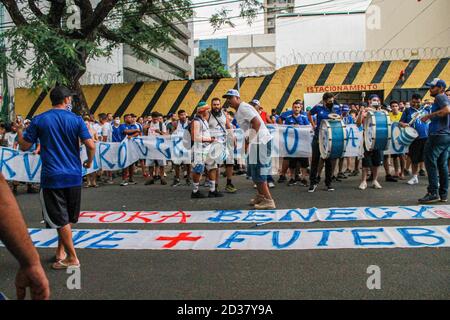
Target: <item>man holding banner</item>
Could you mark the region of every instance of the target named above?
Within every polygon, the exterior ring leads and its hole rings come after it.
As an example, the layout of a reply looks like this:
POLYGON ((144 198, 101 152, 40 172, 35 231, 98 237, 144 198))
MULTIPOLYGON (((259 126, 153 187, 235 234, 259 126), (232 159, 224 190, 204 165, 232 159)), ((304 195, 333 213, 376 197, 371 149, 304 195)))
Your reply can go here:
POLYGON ((64 86, 57 86, 49 93, 53 108, 35 117, 26 131, 22 133, 23 127, 18 128, 18 141, 22 150, 27 150, 39 139, 41 146, 41 158, 42 162, 41 179, 41 199, 44 219, 48 227, 57 229, 59 239, 56 255, 56 262, 52 265, 52 269, 63 269, 80 266, 73 243, 71 224, 77 222, 80 211, 82 176, 82 165, 80 157, 80 141, 85 144, 88 158, 83 164, 86 169, 91 167, 95 153, 95 144, 82 118, 69 111, 74 93, 64 86))

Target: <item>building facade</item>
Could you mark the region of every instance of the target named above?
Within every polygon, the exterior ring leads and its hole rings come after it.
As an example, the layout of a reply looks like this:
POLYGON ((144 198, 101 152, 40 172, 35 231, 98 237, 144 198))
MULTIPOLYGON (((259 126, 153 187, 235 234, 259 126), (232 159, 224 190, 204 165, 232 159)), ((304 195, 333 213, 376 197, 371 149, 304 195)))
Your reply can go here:
POLYGON ((197 56, 204 50, 210 48, 217 50, 220 54, 221 61, 223 65, 224 65, 226 70, 228 70, 228 38, 220 38, 218 39, 212 39, 196 40, 194 46, 196 51, 193 55, 197 56))
POLYGON ((276 31, 276 16, 279 14, 293 13, 295 5, 295 0, 264 0, 264 29, 266 34, 274 34, 276 31))

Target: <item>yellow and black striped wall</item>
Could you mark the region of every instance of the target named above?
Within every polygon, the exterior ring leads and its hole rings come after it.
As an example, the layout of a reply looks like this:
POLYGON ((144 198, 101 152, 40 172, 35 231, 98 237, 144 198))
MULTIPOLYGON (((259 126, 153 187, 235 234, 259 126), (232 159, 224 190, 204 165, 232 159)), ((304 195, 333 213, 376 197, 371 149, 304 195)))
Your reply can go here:
MULTIPOLYGON (((444 59, 350 63, 295 65, 282 68, 267 76, 241 78, 241 96, 245 102, 257 98, 268 112, 274 108, 281 111, 291 106, 296 99, 303 99, 304 93, 323 92, 369 91, 374 90, 384 92, 384 101, 399 97, 402 91, 414 89, 419 90, 425 88, 425 83, 437 77, 450 81, 450 70, 449 57, 444 59), (405 75, 400 77, 403 70, 405 75)), ((116 116, 122 116, 127 113, 133 113, 137 115, 149 115, 153 110, 165 114, 183 109, 190 114, 201 99, 209 102, 213 97, 221 97, 229 88, 236 88, 236 80, 231 78, 216 80, 189 80, 97 85, 84 86, 83 90, 92 114, 106 113, 112 113, 116 116)), ((15 91, 15 113, 30 118, 51 108, 48 93, 19 88, 15 91)))

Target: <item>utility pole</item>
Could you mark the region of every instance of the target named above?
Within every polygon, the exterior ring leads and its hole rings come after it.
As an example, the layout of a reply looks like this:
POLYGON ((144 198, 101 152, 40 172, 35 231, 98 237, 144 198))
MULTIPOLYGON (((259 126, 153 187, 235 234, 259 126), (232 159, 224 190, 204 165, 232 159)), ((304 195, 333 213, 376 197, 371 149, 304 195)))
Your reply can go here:
POLYGON ((239 66, 237 63, 235 66, 236 80, 237 86, 237 90, 240 91, 240 86, 239 71, 239 66))

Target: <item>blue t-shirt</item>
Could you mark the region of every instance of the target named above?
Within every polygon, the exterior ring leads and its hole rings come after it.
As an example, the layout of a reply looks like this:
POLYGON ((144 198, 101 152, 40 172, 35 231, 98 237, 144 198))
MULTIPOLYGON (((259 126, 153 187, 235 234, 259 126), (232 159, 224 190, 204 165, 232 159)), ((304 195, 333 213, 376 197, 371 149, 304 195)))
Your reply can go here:
POLYGON ((322 105, 316 105, 310 110, 310 114, 314 116, 315 115, 317 116, 315 132, 315 135, 319 136, 320 127, 322 119, 323 120, 325 120, 329 118, 329 114, 333 112, 332 111, 326 107, 322 105))
POLYGON ((31 143, 35 143, 39 140, 41 144, 41 158, 42 162, 41 177, 41 186, 45 189, 58 189, 76 187, 82 186, 82 166, 80 156, 80 149, 79 140, 84 141, 92 138, 82 118, 69 111, 61 109, 52 109, 35 117, 32 121, 30 125, 24 133, 24 139, 31 143))
MULTIPOLYGON (((445 135, 450 134, 450 127, 449 129, 450 121, 450 114, 445 117, 435 117, 431 118, 431 122, 429 125, 429 135, 445 135)), ((450 102, 448 98, 445 94, 440 94, 435 97, 435 100, 431 108, 431 113, 436 112, 446 107, 446 106, 450 106, 450 102)))
POLYGON ((310 123, 308 119, 305 115, 301 114, 296 117, 292 114, 285 119, 284 124, 289 125, 309 125, 310 123))
POLYGON ((120 125, 117 127, 116 128, 113 124, 112 126, 112 142, 122 142, 125 137, 126 136, 122 135, 121 128, 122 125, 120 125))
POLYGON ((292 115, 293 113, 293 111, 291 110, 287 110, 289 111, 282 112, 279 117, 279 119, 280 117, 283 123, 284 123, 288 116, 292 115))
POLYGON ((346 115, 348 116, 343 117, 343 120, 344 124, 348 125, 353 124, 357 123, 356 122, 352 116, 350 115, 346 115))
POLYGON ((120 133, 123 138, 121 141, 126 137, 129 136, 123 131, 129 130, 133 130, 140 129, 138 125, 136 124, 121 124, 119 128, 120 132, 120 133))
MULTIPOLYGON (((418 132, 418 139, 428 138, 428 133, 429 127, 428 123, 424 122, 419 119, 416 119, 416 121, 412 123, 412 127, 418 132)), ((400 122, 404 123, 408 123, 411 122, 413 116, 418 110, 412 107, 411 107, 404 110, 400 119, 400 122)), ((430 109, 425 111, 429 113, 430 109)))

